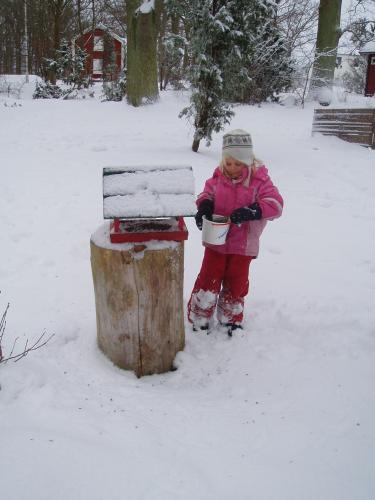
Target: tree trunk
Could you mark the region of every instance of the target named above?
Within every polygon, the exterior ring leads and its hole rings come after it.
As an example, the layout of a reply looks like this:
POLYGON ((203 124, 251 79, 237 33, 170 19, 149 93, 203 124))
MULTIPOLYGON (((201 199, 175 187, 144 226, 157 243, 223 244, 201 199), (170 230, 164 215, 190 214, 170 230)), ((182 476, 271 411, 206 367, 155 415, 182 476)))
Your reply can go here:
POLYGON ((333 82, 337 51, 337 47, 340 36, 340 24, 341 6, 342 0, 320 0, 319 13, 318 29, 315 56, 310 86, 310 96, 317 99, 320 89, 325 88, 331 89, 333 82))
POLYGON ((163 42, 166 32, 167 22, 168 18, 164 8, 164 4, 161 0, 156 0, 155 4, 156 20, 157 46, 157 51, 159 74, 159 91, 165 90, 166 86, 166 53, 165 48, 163 42))
MULTIPOLYGON (((182 66, 184 71, 186 71, 191 63, 190 58, 188 44, 185 44, 184 50, 183 61, 182 66)), ((191 34, 191 27, 188 22, 185 21, 187 20, 183 20, 183 24, 185 33, 187 40, 190 40, 191 34)))
POLYGON ((167 372, 173 368, 173 361, 178 351, 182 350, 184 346, 183 281, 184 263, 184 242, 176 242, 174 247, 168 246, 158 250, 148 249, 146 244, 136 244, 130 249, 124 249, 120 244, 118 249, 103 247, 93 239, 91 243, 91 262, 95 292, 98 346, 119 367, 134 371, 138 377, 151 374, 167 372))
MULTIPOLYGON (((58 3, 53 4, 53 53, 53 57, 56 58, 57 56, 57 52, 60 46, 61 32, 60 34, 61 28, 61 16, 62 12, 60 8, 60 2, 56 2, 58 3)), ((55 85, 57 77, 55 71, 51 70, 50 69, 48 78, 53 85, 55 85)))
POLYGON ((134 106, 139 106, 145 103, 150 103, 155 102, 158 98, 157 65, 157 52, 156 47, 157 43, 156 30, 156 15, 153 9, 148 13, 142 13, 136 10, 139 3, 137 0, 127 0, 127 21, 128 33, 127 56, 127 99, 129 103, 134 106))
POLYGON ((92 26, 93 38, 94 36, 94 32, 96 25, 96 11, 95 0, 92 0, 91 2, 92 20, 92 26))
POLYGON ((200 143, 200 139, 194 139, 192 144, 192 148, 193 152, 197 152, 199 148, 200 143))
POLYGON ((76 4, 77 16, 78 31, 80 36, 82 36, 83 32, 82 19, 82 0, 77 0, 76 4))

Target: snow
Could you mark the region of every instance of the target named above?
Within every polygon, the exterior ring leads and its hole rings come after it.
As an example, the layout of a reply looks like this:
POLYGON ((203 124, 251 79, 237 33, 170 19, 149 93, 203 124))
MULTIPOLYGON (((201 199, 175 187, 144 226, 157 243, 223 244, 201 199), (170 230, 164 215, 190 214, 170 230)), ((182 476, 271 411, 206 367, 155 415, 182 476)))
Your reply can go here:
POLYGON ((115 196, 111 196, 104 199, 104 218, 135 217, 161 217, 177 215, 191 215, 195 210, 194 201, 191 195, 181 194, 159 194, 146 190, 143 192, 129 195, 115 196))
POLYGON ((106 174, 103 176, 104 218, 125 217, 187 216, 192 216, 196 213, 194 179, 191 167, 175 166, 177 167, 150 166, 142 166, 126 167, 121 173, 118 168, 112 168, 113 174, 110 168, 105 169, 106 174))
POLYGON ((111 250, 124 251, 131 251, 134 247, 138 247, 135 255, 139 258, 140 256, 143 257, 145 251, 154 250, 160 250, 168 248, 172 249, 176 249, 179 247, 179 243, 174 241, 164 241, 152 240, 147 242, 143 242, 141 246, 145 246, 144 252, 139 250, 139 243, 111 243, 110 238, 110 222, 106 222, 98 227, 94 233, 92 234, 90 239, 95 245, 99 247, 104 248, 111 250))
POLYGON ((367 42, 360 50, 360 53, 364 54, 367 53, 375 53, 375 40, 367 42))
POLYGON ((155 9, 155 0, 143 0, 142 3, 137 10, 139 12, 143 14, 147 14, 151 12, 151 11, 155 9))
POLYGON ((16 75, 0 74, 0 99, 2 95, 10 97, 14 97, 18 99, 22 93, 23 98, 31 99, 33 94, 35 90, 36 83, 40 83, 44 81, 39 76, 33 75, 28 75, 28 83, 26 80, 26 75, 16 75))
MULTIPOLYGON (((21 347, 26 338, 35 339, 44 331, 55 336, 46 346, 18 362, 0 365, 1 450, 0 455, 1 499, 8 500, 124 499, 173 500, 249 500, 369 500, 375 497, 375 431, 372 419, 375 411, 375 329, 374 325, 375 259, 375 151, 329 137, 311 137, 313 108, 284 107, 274 104, 235 107, 235 115, 229 128, 245 128, 251 132, 257 157, 264 161, 285 199, 284 217, 269 223, 262 238, 259 258, 251 264, 250 292, 245 305, 245 328, 230 339, 217 328, 209 335, 194 332, 186 321, 186 348, 176 358, 177 371, 138 379, 132 373, 115 368, 96 347, 95 307, 90 265, 90 238, 93 233, 102 239, 108 228, 102 217, 102 168, 107 165, 162 164, 193 165, 196 192, 200 191, 219 160, 222 134, 214 135, 210 149, 202 144, 197 155, 191 151, 193 129, 177 116, 188 100, 184 93, 162 92, 159 103, 134 109, 125 103, 101 102, 97 99, 36 101, 0 96, 1 157, 0 208, 1 259, 0 264, 0 314, 10 302, 3 348, 8 354, 16 336, 21 347)), ((186 304, 202 259, 201 235, 191 217, 186 219, 190 235, 185 244, 184 300, 186 304)))

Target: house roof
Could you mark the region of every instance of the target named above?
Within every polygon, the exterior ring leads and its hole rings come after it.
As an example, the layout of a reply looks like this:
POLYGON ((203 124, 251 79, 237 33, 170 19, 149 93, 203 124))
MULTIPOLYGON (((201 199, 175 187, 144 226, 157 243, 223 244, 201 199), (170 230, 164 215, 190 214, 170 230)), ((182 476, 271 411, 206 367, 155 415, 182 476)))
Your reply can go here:
POLYGON ((375 53, 375 40, 373 40, 368 42, 360 49, 360 53, 362 54, 375 53))
POLYGON ((83 31, 83 33, 78 35, 74 37, 72 41, 74 42, 82 35, 89 33, 93 31, 93 29, 100 29, 106 32, 111 36, 122 44, 125 45, 126 43, 126 39, 122 37, 121 37, 111 30, 108 27, 101 23, 98 23, 94 28, 90 27, 83 31))

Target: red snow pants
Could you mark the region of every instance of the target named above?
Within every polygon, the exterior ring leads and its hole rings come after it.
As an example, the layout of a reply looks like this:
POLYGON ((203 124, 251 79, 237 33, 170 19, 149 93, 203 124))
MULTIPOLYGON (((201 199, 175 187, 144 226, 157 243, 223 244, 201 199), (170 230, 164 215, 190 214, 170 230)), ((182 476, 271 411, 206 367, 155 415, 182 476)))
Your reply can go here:
POLYGON ((241 323, 243 319, 244 299, 248 292, 249 288, 249 265, 253 257, 233 254, 223 254, 206 247, 200 272, 195 283, 188 305, 188 319, 197 326, 201 326, 208 323, 214 313, 216 305, 217 307, 217 318, 222 323, 241 323))

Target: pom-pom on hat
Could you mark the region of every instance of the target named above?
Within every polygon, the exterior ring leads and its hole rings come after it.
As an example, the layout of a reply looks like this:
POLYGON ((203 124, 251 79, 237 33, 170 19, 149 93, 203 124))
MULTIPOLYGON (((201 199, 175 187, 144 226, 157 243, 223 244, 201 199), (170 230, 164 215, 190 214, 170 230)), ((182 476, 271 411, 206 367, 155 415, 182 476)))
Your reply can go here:
POLYGON ((223 144, 222 151, 223 157, 231 157, 249 166, 253 163, 254 159, 252 140, 250 134, 244 130, 240 129, 237 129, 230 131, 223 136, 223 144))

